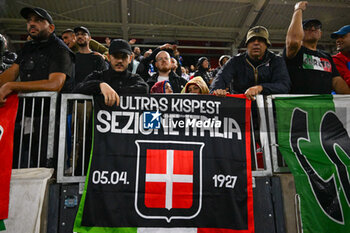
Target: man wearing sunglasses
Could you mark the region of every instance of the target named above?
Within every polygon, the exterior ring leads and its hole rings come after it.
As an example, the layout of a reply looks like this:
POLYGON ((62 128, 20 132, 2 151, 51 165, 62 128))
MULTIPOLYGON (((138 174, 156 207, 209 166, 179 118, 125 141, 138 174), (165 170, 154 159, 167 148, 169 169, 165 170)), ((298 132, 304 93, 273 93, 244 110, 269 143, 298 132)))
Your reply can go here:
POLYGON ((330 94, 333 90, 337 93, 342 94, 349 94, 350 90, 345 81, 340 77, 332 58, 331 55, 321 50, 317 49, 317 45, 322 35, 322 25, 320 21, 316 19, 310 19, 302 20, 302 16, 307 7, 308 3, 307 1, 301 1, 295 5, 292 19, 286 37, 286 47, 283 53, 292 82, 291 94, 330 94))

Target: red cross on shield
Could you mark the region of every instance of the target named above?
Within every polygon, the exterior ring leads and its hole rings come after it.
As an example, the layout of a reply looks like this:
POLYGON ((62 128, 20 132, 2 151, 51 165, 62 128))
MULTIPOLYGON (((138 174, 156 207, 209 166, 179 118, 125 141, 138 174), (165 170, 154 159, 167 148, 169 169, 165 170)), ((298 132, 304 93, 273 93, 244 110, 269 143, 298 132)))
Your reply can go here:
POLYGON ((201 210, 202 190, 202 168, 202 150, 205 143, 197 142, 167 141, 159 141, 137 140, 136 143, 138 149, 137 168, 135 194, 135 207, 136 211, 142 218, 151 219, 165 219, 168 223, 173 219, 188 219, 196 217, 201 210))

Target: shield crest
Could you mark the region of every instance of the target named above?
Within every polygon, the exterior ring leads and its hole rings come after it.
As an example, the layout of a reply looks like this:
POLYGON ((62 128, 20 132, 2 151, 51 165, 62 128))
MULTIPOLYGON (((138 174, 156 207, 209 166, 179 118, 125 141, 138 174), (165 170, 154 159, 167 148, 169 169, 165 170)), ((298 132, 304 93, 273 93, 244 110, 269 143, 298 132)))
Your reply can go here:
POLYGON ((200 142, 166 141, 136 140, 135 142, 138 150, 137 155, 136 181, 135 194, 135 210, 140 217, 147 219, 163 219, 169 222, 174 219, 191 219, 195 217, 200 213, 202 201, 202 151, 205 144, 200 142))

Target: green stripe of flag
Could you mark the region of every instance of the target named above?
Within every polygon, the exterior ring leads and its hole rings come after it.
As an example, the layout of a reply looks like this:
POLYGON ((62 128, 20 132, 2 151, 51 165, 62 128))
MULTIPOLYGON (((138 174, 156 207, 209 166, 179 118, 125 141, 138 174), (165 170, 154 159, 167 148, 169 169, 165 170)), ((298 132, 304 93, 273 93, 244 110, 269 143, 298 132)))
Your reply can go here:
POLYGON ((0 220, 0 231, 2 231, 6 230, 4 222, 4 220, 0 220))

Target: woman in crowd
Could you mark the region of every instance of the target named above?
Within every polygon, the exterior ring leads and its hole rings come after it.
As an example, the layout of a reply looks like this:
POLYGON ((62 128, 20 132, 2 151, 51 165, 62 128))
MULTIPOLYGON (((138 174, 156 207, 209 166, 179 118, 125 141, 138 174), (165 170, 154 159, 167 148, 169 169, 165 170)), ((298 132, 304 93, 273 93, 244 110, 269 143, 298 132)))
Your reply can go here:
POLYGON ((160 81, 155 83, 152 87, 150 91, 150 93, 164 93, 169 94, 173 93, 172 87, 171 86, 169 82, 170 81, 163 80, 165 81, 160 81))
POLYGON ((200 76, 196 76, 198 77, 195 77, 188 82, 187 83, 181 92, 181 93, 185 93, 202 94, 209 94, 209 90, 206 83, 204 81, 200 76))

